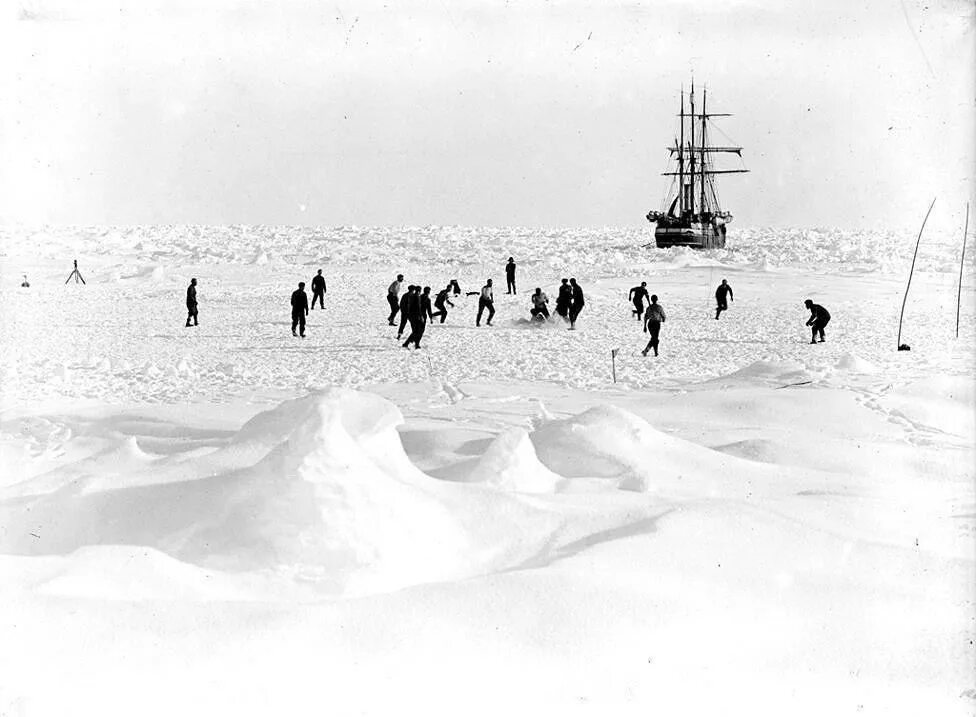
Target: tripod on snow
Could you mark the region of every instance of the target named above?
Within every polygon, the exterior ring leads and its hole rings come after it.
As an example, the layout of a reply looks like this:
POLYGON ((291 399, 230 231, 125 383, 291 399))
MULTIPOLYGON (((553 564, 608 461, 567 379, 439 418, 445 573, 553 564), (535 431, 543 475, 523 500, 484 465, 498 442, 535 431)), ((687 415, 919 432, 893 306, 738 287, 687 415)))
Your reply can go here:
POLYGON ((69 275, 65 283, 66 284, 70 282, 73 277, 76 283, 80 282, 85 285, 86 283, 79 270, 77 261, 75 258, 73 271, 69 275))

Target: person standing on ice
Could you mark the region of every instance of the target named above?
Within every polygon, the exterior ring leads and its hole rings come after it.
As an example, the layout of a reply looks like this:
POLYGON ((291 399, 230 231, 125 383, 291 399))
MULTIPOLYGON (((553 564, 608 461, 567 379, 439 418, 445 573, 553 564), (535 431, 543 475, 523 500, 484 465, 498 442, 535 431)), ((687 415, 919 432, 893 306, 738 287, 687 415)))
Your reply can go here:
POLYGON ((292 318, 292 332, 294 336, 300 335, 304 339, 306 324, 306 317, 309 311, 308 296, 304 290, 305 282, 299 282, 298 288, 291 296, 292 318), (296 326, 300 331, 296 334, 296 326))
POLYGON ((453 308, 454 306, 449 297, 453 288, 452 283, 449 283, 446 288, 440 291, 437 295, 434 301, 434 307, 438 309, 431 314, 431 320, 439 315, 441 324, 445 322, 448 313, 445 304, 449 305, 453 308))
POLYGON ((409 285, 406 293, 401 297, 398 309, 400 313, 400 322, 397 335, 397 339, 401 339, 409 319, 407 310, 413 299, 413 295, 415 292, 419 293, 419 286, 409 285))
POLYGON ((807 309, 811 310, 811 315, 805 325, 812 327, 812 333, 811 344, 816 344, 818 332, 820 337, 820 342, 825 342, 824 328, 830 320, 830 314, 823 306, 816 304, 810 299, 806 299, 804 303, 807 309))
POLYGON ((550 316, 547 308, 548 298, 541 288, 537 287, 531 298, 532 300, 533 308, 529 310, 533 318, 540 318, 543 320, 548 320, 550 316))
POLYGON ((645 316, 644 332, 650 333, 650 340, 642 353, 645 357, 650 349, 654 349, 654 356, 658 356, 659 336, 661 324, 666 321, 666 316, 662 307, 657 303, 658 299, 657 295, 651 295, 650 299, 651 303, 647 308, 645 316))
POLYGON ((732 289, 725 279, 722 279, 721 283, 716 290, 715 295, 717 305, 715 319, 718 320, 721 312, 728 309, 727 298, 730 300, 734 300, 732 289))
POLYGON ((489 313, 486 322, 488 326, 491 326, 491 321, 495 312, 493 305, 493 296, 492 279, 489 278, 480 293, 478 313, 476 319, 476 326, 480 326, 480 323, 484 310, 487 309, 489 313))
POLYGON ((568 318, 570 307, 572 303, 572 286, 569 285, 569 279, 563 278, 560 286, 558 292, 555 310, 564 320, 568 318))
POLYGON ((427 319, 430 311, 429 287, 425 287, 423 294, 419 293, 420 286, 416 286, 408 295, 408 300, 406 308, 406 314, 411 327, 411 333, 403 344, 403 348, 409 348, 410 343, 414 343, 416 349, 421 349, 420 341, 425 331, 427 319))
POLYGON ((404 276, 398 273, 396 280, 388 287, 388 300, 391 310, 388 320, 390 327, 395 325, 395 318, 400 309, 400 303, 399 294, 404 276))
POLYGON ((576 282, 575 278, 571 278, 569 281, 572 288, 572 304, 569 312, 570 328, 575 330, 575 323, 585 304, 583 292, 581 288, 576 282))
POLYGON ((632 313, 640 320, 643 318, 644 310, 644 300, 648 298, 648 292, 646 288, 646 282, 641 282, 640 286, 633 287, 630 291, 629 295, 629 299, 632 300, 635 308, 632 313))
POLYGON ((508 262, 505 266, 507 283, 507 294, 517 294, 515 278, 516 266, 513 257, 509 257, 508 262))
POLYGON ((186 303, 188 314, 185 326, 190 327, 192 317, 194 326, 198 326, 198 308, 196 292, 197 279, 192 277, 186 293, 186 303))
POLYGON ((311 309, 314 309, 317 298, 320 304, 320 308, 324 310, 324 295, 327 291, 325 281, 320 268, 311 282, 311 286, 313 294, 311 305, 311 309))

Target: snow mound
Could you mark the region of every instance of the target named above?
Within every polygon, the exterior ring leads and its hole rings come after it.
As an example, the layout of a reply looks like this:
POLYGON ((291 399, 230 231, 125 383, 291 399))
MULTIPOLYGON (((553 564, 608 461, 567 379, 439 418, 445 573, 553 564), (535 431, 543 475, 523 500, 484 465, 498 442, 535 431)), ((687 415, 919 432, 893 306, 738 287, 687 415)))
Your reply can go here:
POLYGON ((726 383, 731 380, 738 382, 753 383, 778 383, 783 384, 813 381, 816 377, 804 366, 798 362, 786 361, 761 360, 752 363, 729 374, 713 380, 714 381, 726 383))
POLYGON ((530 436, 540 461, 553 472, 568 478, 600 478, 616 480, 619 488, 636 491, 681 489, 681 482, 712 483, 715 478, 723 475, 733 459, 695 444, 669 436, 655 429, 639 416, 614 406, 605 405, 592 408, 577 416, 541 424, 530 436))
MULTIPOLYGON (((132 437, 51 477, 40 476, 17 485, 16 496, 0 505, 0 554, 65 555, 89 546, 142 546, 203 569, 234 573, 264 572, 332 594, 367 594, 427 582, 457 579, 520 563, 550 547, 563 519, 520 501, 513 493, 551 491, 558 478, 539 465, 524 434, 501 439, 476 468, 486 485, 453 485, 424 475, 408 458, 396 428, 404 421, 399 410, 380 396, 332 387, 289 401, 254 417, 219 448, 190 462, 147 455, 132 437), (529 532, 515 528, 526 520, 535 527, 529 532)), ((64 589, 75 594, 82 589, 70 585, 64 589)))
POLYGON ((528 432, 521 428, 515 428, 501 434, 491 443, 470 474, 469 481, 482 482, 500 489, 519 492, 538 493, 551 493, 562 479, 540 463, 528 432))
POLYGON ((856 373, 874 375, 880 373, 880 369, 870 362, 852 353, 845 353, 837 362, 834 366, 835 369, 856 373))

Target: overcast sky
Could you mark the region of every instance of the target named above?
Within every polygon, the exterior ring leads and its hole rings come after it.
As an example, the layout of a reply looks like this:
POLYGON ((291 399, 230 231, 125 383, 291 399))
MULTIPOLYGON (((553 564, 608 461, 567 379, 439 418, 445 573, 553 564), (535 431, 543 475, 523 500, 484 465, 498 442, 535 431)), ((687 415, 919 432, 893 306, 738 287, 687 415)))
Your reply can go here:
POLYGON ((117 2, 61 0, 5 3, 0 31, 0 223, 233 223, 403 225, 641 226, 646 211, 663 206, 668 144, 675 133, 678 90, 692 79, 709 89, 709 109, 735 113, 717 124, 743 151, 747 174, 719 178, 719 195, 740 226, 917 226, 932 196, 958 214, 974 187, 974 3, 970 0, 823 0, 790 4, 778 0, 634 2, 328 2, 117 2))

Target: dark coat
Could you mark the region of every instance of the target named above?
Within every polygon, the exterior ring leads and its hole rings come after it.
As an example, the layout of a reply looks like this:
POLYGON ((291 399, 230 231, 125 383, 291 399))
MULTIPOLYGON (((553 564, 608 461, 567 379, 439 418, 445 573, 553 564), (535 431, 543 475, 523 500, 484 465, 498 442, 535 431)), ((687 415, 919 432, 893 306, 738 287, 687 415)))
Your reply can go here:
POLYGON ((580 286, 578 284, 573 287, 572 293, 572 297, 574 306, 579 307, 584 305, 585 303, 583 292, 580 286))
POLYGON ((309 308, 308 297, 305 291, 301 289, 297 289, 291 296, 292 314, 307 314, 309 308))
POLYGON ((326 284, 323 276, 317 275, 311 279, 311 288, 313 292, 318 293, 324 293, 326 290, 326 284))
POLYGON ((187 287, 186 304, 188 308, 195 308, 197 305, 196 291, 196 287, 192 284, 187 287))

